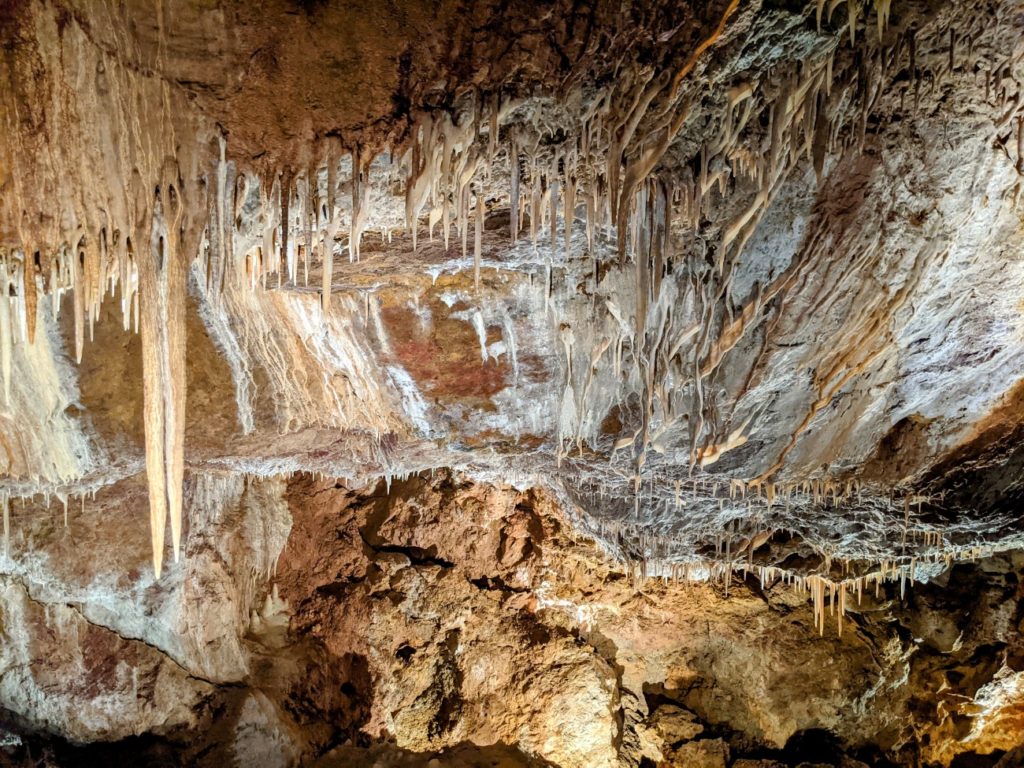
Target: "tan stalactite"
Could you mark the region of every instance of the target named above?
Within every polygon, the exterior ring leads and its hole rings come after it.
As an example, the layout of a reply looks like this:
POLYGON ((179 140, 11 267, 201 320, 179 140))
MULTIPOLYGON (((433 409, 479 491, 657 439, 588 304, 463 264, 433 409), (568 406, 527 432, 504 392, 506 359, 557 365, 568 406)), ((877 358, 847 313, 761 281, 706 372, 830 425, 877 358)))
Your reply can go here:
POLYGON ((164 227, 162 232, 154 229, 150 242, 141 244, 139 270, 143 373, 145 447, 154 573, 158 579, 162 572, 166 524, 170 517, 174 560, 179 560, 182 522, 184 463, 184 440, 186 393, 185 328, 186 286, 188 263, 182 241, 184 206, 181 188, 174 175, 165 171, 160 197, 164 227))
MULTIPOLYGON (((164 398, 165 418, 164 423, 166 448, 165 453, 168 505, 171 524, 173 550, 175 562, 179 561, 182 523, 186 389, 186 341, 185 322, 188 261, 189 253, 183 253, 181 238, 184 225, 182 191, 172 183, 165 183, 169 206, 166 260, 164 266, 167 293, 165 321, 165 387, 164 398)), ((286 197, 284 188, 281 193, 286 197)))
POLYGON ((291 265, 289 259, 289 238, 291 226, 290 215, 291 192, 294 181, 294 172, 289 168, 285 168, 281 175, 280 184, 280 226, 281 230, 280 243, 280 251, 278 265, 278 287, 282 284, 285 274, 290 279, 294 279, 290 269, 291 265))
POLYGON ((81 250, 76 249, 76 253, 73 257, 72 272, 72 306, 74 326, 75 354, 76 362, 81 364, 84 346, 84 319, 86 311, 84 286, 85 282, 83 266, 84 254, 81 250))
POLYGON ((4 262, 0 262, 0 374, 2 374, 3 398, 3 403, 8 409, 11 405, 11 387, 13 332, 9 291, 8 265, 4 262))
POLYGON ((480 278, 482 247, 482 237, 485 211, 483 195, 478 191, 476 198, 475 212, 474 243, 474 287, 478 292, 480 288, 480 278))
POLYGON ((29 344, 34 344, 37 321, 37 310, 38 298, 37 294, 35 260, 33 256, 26 253, 23 265, 23 287, 25 299, 25 316, 27 332, 27 337, 29 344))
POLYGON ((145 437, 145 451, 150 517, 152 553, 154 572, 157 579, 161 576, 167 515, 165 419, 162 357, 160 348, 162 319, 158 266, 164 256, 162 243, 152 244, 140 241, 139 265, 141 337, 143 372, 143 413, 145 437))
POLYGON ((370 186, 368 178, 371 158, 365 150, 358 147, 352 154, 352 214, 349 241, 350 260, 359 262, 360 256, 360 247, 363 232, 366 226, 369 214, 369 198, 370 186))
POLYGON ((879 42, 881 42, 884 34, 888 25, 891 11, 891 0, 874 0, 874 4, 877 17, 877 29, 879 42))
POLYGON ((321 226, 322 247, 321 251, 322 263, 322 279, 321 294, 322 310, 325 316, 329 311, 332 289, 334 258, 334 239, 339 227, 339 222, 335 210, 338 159, 333 139, 328 139, 326 156, 325 160, 326 164, 327 188, 324 202, 326 209, 325 220, 321 226))

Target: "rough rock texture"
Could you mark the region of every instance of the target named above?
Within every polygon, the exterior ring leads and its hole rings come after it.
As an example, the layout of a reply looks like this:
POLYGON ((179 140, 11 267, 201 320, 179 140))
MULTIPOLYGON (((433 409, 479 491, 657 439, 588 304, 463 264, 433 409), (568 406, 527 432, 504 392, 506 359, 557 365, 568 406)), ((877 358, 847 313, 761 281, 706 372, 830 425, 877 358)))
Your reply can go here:
POLYGON ((0 4, 0 694, 11 762, 297 765, 793 766, 1010 766, 1024 762, 1024 657, 1021 602, 1024 316, 1024 15, 1019 0, 653 0, 420 2, 8 0, 0 4))
MULTIPOLYGON (((476 483, 447 472, 359 490, 305 476, 287 482, 253 481, 238 489, 211 477, 194 486, 188 510, 194 514, 218 492, 224 512, 188 537, 211 558, 226 564, 167 588, 164 603, 197 606, 190 614, 161 613, 151 624, 175 625, 177 632, 129 639, 131 623, 88 619, 76 573, 96 566, 87 550, 63 551, 64 568, 44 587, 27 576, 5 575, 4 600, 5 631, 3 696, 29 746, 8 750, 13 759, 35 743, 31 734, 43 728, 80 742, 110 741, 109 746, 50 746, 59 762, 113 759, 125 749, 136 749, 139 759, 188 764, 293 765, 425 765, 438 754, 441 765, 481 764, 581 766, 662 765, 668 766, 867 765, 949 765, 960 755, 989 755, 987 766, 1021 745, 1024 597, 1019 556, 956 566, 939 581, 915 586, 902 601, 893 586, 853 607, 845 633, 818 637, 807 600, 783 584, 736 578, 727 597, 722 586, 632 582, 595 541, 577 534, 549 495, 476 483), (253 511, 276 507, 279 527, 257 526, 253 511), (147 735, 131 747, 118 741, 134 733, 147 735), (228 571, 253 574, 239 584, 228 571)), ((37 538, 47 527, 40 511, 32 538, 39 558, 57 554, 69 533, 59 528, 47 543, 37 538)), ((145 537, 138 537, 134 577, 122 580, 125 593, 149 583, 145 537)))

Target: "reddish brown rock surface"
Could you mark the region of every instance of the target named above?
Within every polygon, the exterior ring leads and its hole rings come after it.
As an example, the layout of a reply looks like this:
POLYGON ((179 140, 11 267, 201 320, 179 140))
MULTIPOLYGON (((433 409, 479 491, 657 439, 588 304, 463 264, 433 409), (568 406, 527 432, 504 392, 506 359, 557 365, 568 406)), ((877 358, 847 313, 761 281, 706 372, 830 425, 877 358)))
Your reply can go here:
POLYGON ((0 761, 16 765, 375 766, 552 766, 560 768, 1010 768, 1024 764, 1024 522, 1024 343, 1024 21, 1019 0, 615 0, 331 1, 315 0, 0 0, 0 761))
MULTIPOLYGON (((62 549, 68 533, 59 527, 46 539, 47 514, 26 516, 14 544, 25 561, 59 556, 63 568, 44 584, 30 571, 4 577, 3 608, 7 638, 0 692, 31 746, 34 729, 46 727, 77 741, 111 740, 109 746, 55 748, 60 760, 112 759, 130 733, 148 734, 137 747, 148 760, 162 753, 192 764, 290 765, 320 759, 323 765, 386 765, 471 764, 583 766, 744 766, 827 758, 829 765, 910 765, 921 754, 928 765, 949 765, 959 753, 999 756, 1020 746, 1022 596, 1019 559, 996 559, 956 567, 938 583, 915 585, 901 602, 894 586, 852 608, 843 637, 816 634, 808 600, 782 584, 736 578, 726 598, 721 584, 634 583, 594 541, 573 532, 551 498, 537 491, 519 492, 440 472, 360 489, 300 476, 284 482, 253 481, 242 487, 212 478, 194 478, 188 575, 153 605, 155 623, 115 612, 146 584, 146 540, 139 536, 135 575, 110 582, 124 564, 92 559, 90 548, 62 549)), ((132 496, 99 500, 114 515, 132 496)), ((90 519, 78 517, 70 524, 84 533, 90 519)))

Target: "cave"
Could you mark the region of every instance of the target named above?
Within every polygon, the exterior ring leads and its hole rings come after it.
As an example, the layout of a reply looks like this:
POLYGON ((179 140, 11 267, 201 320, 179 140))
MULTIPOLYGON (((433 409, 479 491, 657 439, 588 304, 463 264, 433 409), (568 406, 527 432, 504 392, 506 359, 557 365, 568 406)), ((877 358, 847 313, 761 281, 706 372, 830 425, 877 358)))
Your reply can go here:
POLYGON ((1024 4, 1011 0, 0 0, 0 765, 291 768, 1017 768, 1024 762, 1024 4))

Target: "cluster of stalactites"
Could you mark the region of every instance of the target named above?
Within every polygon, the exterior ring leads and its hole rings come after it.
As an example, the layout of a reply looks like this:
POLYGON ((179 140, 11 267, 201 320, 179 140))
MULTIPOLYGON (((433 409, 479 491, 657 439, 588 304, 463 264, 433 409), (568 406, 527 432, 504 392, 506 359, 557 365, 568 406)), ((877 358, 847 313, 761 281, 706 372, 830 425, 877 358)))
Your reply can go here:
MULTIPOLYGON (((638 479, 650 450, 662 452, 665 435, 692 412, 690 464, 708 467, 726 452, 744 444, 751 428, 751 417, 723 436, 710 431, 703 417, 706 410, 703 384, 758 318, 760 310, 795 278, 791 271, 757 290, 739 315, 723 316, 721 299, 730 289, 735 262, 790 171, 803 157, 813 161, 820 173, 824 156, 835 147, 841 125, 831 104, 834 49, 820 59, 779 73, 771 84, 775 97, 769 101, 748 82, 730 88, 720 130, 700 150, 696 171, 683 177, 661 178, 645 165, 643 153, 626 162, 625 180, 618 184, 618 198, 608 190, 617 188, 609 173, 597 176, 597 183, 576 194, 585 198, 588 241, 594 225, 616 229, 619 251, 631 257, 635 271, 635 306, 617 307, 607 303, 615 335, 592 339, 591 367, 577 366, 574 381, 571 363, 567 363, 566 398, 572 404, 562 411, 570 417, 560 423, 560 444, 581 450, 584 439, 593 442, 595 424, 573 417, 595 409, 587 401, 593 368, 609 348, 616 363, 634 366, 629 376, 644 405, 640 430, 615 442, 613 451, 631 447, 638 479), (714 255, 714 277, 694 280, 671 264, 678 261, 678 239, 704 242, 703 223, 713 205, 713 193, 726 197, 735 179, 752 183, 755 190, 747 208, 721 228, 714 255), (666 389, 660 384, 666 372, 679 367, 678 381, 689 383, 690 398, 681 397, 681 388, 666 389), (767 110, 768 128, 763 138, 754 117, 767 110), (639 168, 646 176, 633 186, 629 168, 639 168), (682 310, 689 305, 704 313, 695 317, 682 310)), ((567 344, 566 356, 571 362, 578 339, 567 344)), ((677 115, 685 116, 689 106, 682 104, 677 115)), ((516 185, 513 177, 513 211, 516 185)))
POLYGON ((141 332, 146 466, 148 477, 154 571, 161 574, 165 531, 169 517, 175 560, 179 557, 182 525, 182 494, 184 467, 186 273, 191 259, 198 251, 205 218, 196 213, 195 201, 206 193, 201 183, 186 184, 180 177, 177 165, 169 160, 161 171, 152 198, 141 192, 143 184, 135 184, 133 224, 122 229, 102 227, 94 232, 82 232, 73 243, 49 253, 15 250, 0 257, 0 369, 3 375, 3 402, 9 402, 12 344, 34 342, 40 312, 47 311, 45 296, 49 295, 49 310, 57 319, 64 294, 70 292, 74 329, 74 357, 81 363, 87 334, 91 342, 103 298, 120 295, 124 329, 141 332))
MULTIPOLYGON (((568 141, 552 145, 542 128, 511 127, 502 138, 502 121, 520 104, 477 95, 455 118, 449 111, 418 114, 400 160, 405 199, 405 228, 417 248, 424 218, 431 240, 439 225, 446 248, 453 231, 462 241, 465 256, 469 232, 480 230, 485 209, 484 190, 500 153, 507 163, 511 239, 528 233, 534 244, 544 231, 556 247, 560 216, 566 251, 573 226, 580 213, 591 249, 596 231, 617 232, 620 259, 667 248, 671 229, 697 231, 714 187, 724 194, 730 178, 755 180, 762 189, 748 211, 724 230, 718 256, 721 271, 727 253, 741 250, 786 172, 804 152, 819 168, 837 140, 838 128, 833 120, 819 120, 831 93, 833 51, 817 62, 793 71, 770 106, 769 152, 750 146, 743 133, 761 104, 754 84, 742 83, 729 89, 727 113, 720 132, 701 152, 699 173, 687 180, 649 181, 690 113, 691 102, 667 73, 633 72, 618 88, 599 94, 568 141), (662 228, 661 237, 652 234, 652 226, 662 228)), ((359 259, 361 239, 371 219, 369 195, 374 154, 362 146, 344 150, 335 138, 321 140, 320 160, 301 170, 286 169, 261 177, 240 173, 221 156, 210 181, 208 273, 211 286, 219 291, 232 272, 252 287, 285 280, 308 282, 311 259, 321 261, 321 303, 329 308, 336 241, 345 232, 350 261, 359 259), (257 190, 261 235, 240 241, 234 224, 253 191, 257 190), (346 165, 350 171, 351 204, 342 206, 339 180, 346 165)), ((887 22, 888 3, 878 2, 879 28, 887 22)), ((480 237, 473 237, 476 271, 480 265, 480 237)), ((851 10, 851 24, 856 24, 858 11, 851 10)))
POLYGON ((615 485, 593 484, 579 486, 574 494, 577 505, 594 510, 609 510, 609 502, 617 502, 624 517, 609 519, 604 512, 586 516, 593 534, 625 562, 628 573, 641 584, 649 579, 685 582, 717 582, 728 592, 734 576, 755 575, 763 587, 782 582, 813 598, 815 626, 823 632, 826 614, 835 615, 841 634, 844 615, 869 587, 879 594, 884 583, 898 583, 900 598, 914 581, 931 578, 957 561, 974 560, 996 551, 996 544, 954 543, 965 538, 963 529, 933 527, 918 521, 922 507, 942 500, 917 494, 879 496, 855 478, 844 480, 812 479, 782 483, 755 483, 700 475, 689 479, 678 479, 661 490, 665 508, 649 508, 655 497, 644 503, 643 522, 624 511, 625 479, 615 485), (831 508, 833 514, 849 519, 852 532, 840 532, 834 541, 808 534, 798 510, 817 514, 831 508), (778 565, 773 541, 786 548, 793 539, 817 554, 820 563, 799 569, 778 565))
MULTIPOLYGON (((76 501, 76 494, 64 488, 59 487, 39 493, 41 505, 49 512, 54 500, 58 501, 62 506, 63 518, 63 525, 66 529, 69 524, 69 517, 72 505, 84 515, 87 509, 87 499, 95 502, 97 487, 86 488, 79 488, 76 501)), ((12 524, 11 517, 15 501, 19 501, 22 508, 29 507, 37 503, 36 493, 25 493, 14 495, 7 492, 0 492, 0 515, 2 519, 2 551, 3 557, 11 557, 11 542, 12 524)))
POLYGON ((782 584, 811 599, 814 625, 823 636, 829 615, 835 619, 838 636, 842 636, 845 616, 861 605, 864 593, 873 591, 875 599, 881 598, 884 584, 899 584, 899 599, 904 599, 908 587, 934 573, 936 566, 947 569, 957 562, 971 562, 998 553, 998 548, 989 545, 945 546, 941 534, 929 532, 924 537, 931 550, 896 560, 883 560, 875 569, 860 575, 851 575, 849 561, 840 562, 843 574, 833 579, 829 574, 832 562, 826 557, 823 574, 802 574, 783 567, 727 559, 678 561, 644 557, 627 560, 627 571, 638 586, 651 579, 677 583, 708 582, 721 584, 727 593, 735 575, 744 580, 749 574, 757 578, 762 590, 777 584, 782 584))
POLYGON ((74 355, 76 362, 81 363, 86 339, 92 341, 94 326, 99 318, 100 305, 104 298, 120 295, 124 329, 139 331, 139 270, 133 247, 120 231, 101 230, 94 235, 83 235, 74 246, 63 246, 43 260, 39 252, 11 251, 0 257, 0 285, 3 295, 0 310, 1 344, 8 350, 11 343, 34 343, 39 311, 50 311, 55 320, 59 315, 64 295, 70 292, 74 322, 74 355))
MULTIPOLYGON (((839 5, 845 2, 847 12, 846 25, 851 44, 855 42, 857 28, 860 16, 864 12, 865 0, 815 0, 815 17, 818 30, 821 30, 823 20, 831 21, 831 17, 839 5)), ((892 0, 872 0, 876 15, 878 40, 881 40, 889 23, 892 0)))
MULTIPOLYGON (((645 480, 641 493, 623 479, 611 483, 588 481, 577 484, 573 494, 580 504, 595 509, 618 508, 621 515, 631 507, 639 514, 642 506, 643 518, 660 517, 677 520, 680 512, 693 505, 706 511, 717 509, 716 519, 759 520, 789 519, 792 512, 799 509, 832 510, 841 515, 851 516, 866 508, 893 521, 900 521, 901 548, 921 537, 926 545, 933 544, 933 535, 941 535, 941 531, 915 531, 910 522, 921 514, 924 505, 942 504, 943 498, 916 493, 878 495, 877 490, 866 492, 860 480, 853 478, 842 481, 817 478, 786 482, 751 482, 733 478, 705 475, 684 479, 659 478, 652 472, 645 480), (626 498, 631 490, 634 498, 626 498)), ((601 538, 633 540, 641 544, 644 550, 666 558, 687 546, 671 536, 654 533, 639 522, 641 515, 635 514, 613 519, 599 518, 598 531, 601 538)), ((754 552, 757 537, 730 531, 727 525, 725 532, 716 535, 716 551, 754 552)))
POLYGON ((4 408, 11 407, 12 361, 12 352, 15 344, 34 342, 35 328, 35 298, 38 294, 38 287, 33 279, 32 269, 27 269, 23 258, 2 258, 0 262, 0 377, 2 377, 2 394, 4 408), (32 282, 31 293, 27 290, 25 284, 28 280, 32 282))
MULTIPOLYGON (((605 335, 582 335, 578 329, 563 329, 567 374, 558 435, 564 450, 598 448, 600 419, 583 419, 580 414, 600 412, 638 395, 643 408, 640 427, 612 441, 612 453, 629 448, 634 461, 637 487, 650 452, 664 453, 675 426, 687 423, 690 467, 708 468, 726 453, 744 445, 757 425, 757 410, 728 420, 707 417, 715 408, 703 385, 743 338, 791 288, 835 253, 837 245, 830 232, 817 233, 791 265, 766 284, 755 284, 747 301, 736 310, 727 301, 741 254, 796 164, 805 160, 821 179, 827 158, 863 148, 869 115, 886 87, 886 77, 907 64, 916 101, 922 78, 919 49, 913 29, 889 44, 870 46, 840 73, 835 49, 795 67, 781 66, 762 83, 741 82, 728 89, 718 133, 702 146, 691 176, 658 178, 655 172, 638 188, 629 205, 619 205, 615 224, 619 248, 632 257, 636 270, 636 308, 605 304, 611 319, 604 324, 605 335), (595 364, 608 351, 627 386, 619 389, 617 402, 586 401, 605 394, 591 384, 594 368, 584 365, 588 355, 595 364), (681 257, 687 247, 666 249, 667 234, 695 243, 713 265, 712 275, 694 275, 681 257), (705 222, 714 217, 716 198, 747 196, 749 203, 715 232, 705 222), (670 373, 676 387, 662 385, 670 373)), ((874 295, 869 310, 838 332, 814 380, 818 397, 778 456, 751 484, 767 483, 779 472, 803 430, 852 378, 868 369, 886 347, 892 319, 915 289, 923 265, 938 253, 929 250, 917 260, 904 286, 890 295, 874 295)), ((959 31, 938 29, 928 64, 937 80, 956 70, 959 31), (948 37, 948 63, 942 46, 948 37)), ((875 2, 880 42, 889 21, 889 2, 875 2)), ((854 30, 865 4, 850 2, 849 27, 854 30)), ((599 214, 613 209, 614 195, 594 205, 599 214)), ((864 254, 854 262, 860 268, 878 254, 864 254)), ((993 70, 1000 78, 1006 66, 993 70)), ((829 16, 838 4, 828 6, 829 16)))
MULTIPOLYGON (((542 151, 539 132, 512 131, 500 142, 500 123, 516 104, 477 97, 469 114, 454 120, 449 112, 420 115, 404 153, 405 219, 415 247, 423 215, 431 237, 439 223, 446 247, 453 227, 467 249, 468 231, 474 230, 475 280, 479 283, 485 183, 489 182, 498 151, 506 153, 512 240, 527 228, 534 243, 545 229, 555 247, 561 215, 565 246, 581 209, 589 247, 599 228, 617 232, 620 263, 633 256, 641 285, 635 315, 646 323, 649 308, 663 306, 659 291, 671 231, 698 229, 710 188, 727 184, 715 159, 723 160, 732 176, 755 180, 761 188, 749 210, 724 230, 719 248, 718 271, 728 274, 727 254, 741 250, 786 172, 804 151, 818 167, 836 134, 832 122, 819 119, 832 80, 831 56, 822 61, 795 74, 770 106, 770 151, 760 155, 740 139, 753 112, 754 87, 743 83, 730 91, 728 113, 719 136, 702 151, 699 173, 687 182, 655 180, 653 174, 690 113, 691 102, 679 85, 683 73, 634 72, 628 82, 599 96, 570 141, 542 151)), ((322 309, 329 311, 336 240, 343 227, 337 183, 342 149, 335 139, 321 141, 321 161, 301 170, 283 169, 262 178, 240 172, 227 160, 224 140, 211 143, 205 169, 186 174, 171 163, 147 184, 135 177, 127 186, 125 222, 82 229, 73 242, 42 258, 32 247, 8 254, 0 268, 0 368, 9 382, 11 343, 33 339, 40 296, 49 292, 55 312, 65 291, 72 291, 76 358, 80 361, 104 296, 120 291, 124 327, 142 331, 146 442, 155 571, 161 571, 164 527, 169 515, 175 559, 180 549, 185 397, 184 310, 189 260, 205 255, 207 280, 214 296, 228 285, 266 286, 270 275, 293 282, 308 281, 311 260, 320 257, 322 309), (239 230, 252 191, 258 198, 263 231, 255 245, 239 230)), ((350 260, 359 259, 361 239, 369 223, 372 151, 360 146, 348 151, 351 171, 347 240, 350 260)), ((704 358, 697 380, 706 376, 741 335, 745 321, 741 317, 714 342, 706 332, 698 336, 704 358)), ((665 328, 666 314, 636 362, 677 354, 690 330, 665 328)), ((635 450, 638 471, 654 438, 651 429, 655 386, 651 370, 642 371, 648 405, 642 439, 635 450)), ((888 15, 888 2, 877 1, 880 30, 888 15)), ((849 0, 851 28, 855 28, 859 2, 849 0)), ((706 465, 712 456, 705 447, 697 460, 706 465)), ((678 418, 668 406, 661 422, 678 418)))

